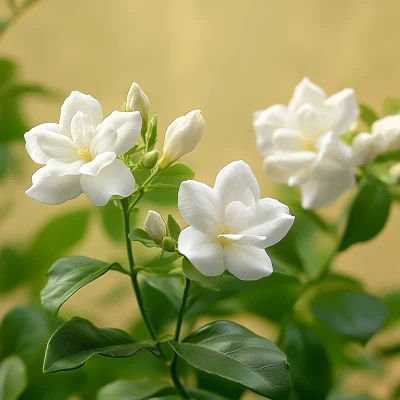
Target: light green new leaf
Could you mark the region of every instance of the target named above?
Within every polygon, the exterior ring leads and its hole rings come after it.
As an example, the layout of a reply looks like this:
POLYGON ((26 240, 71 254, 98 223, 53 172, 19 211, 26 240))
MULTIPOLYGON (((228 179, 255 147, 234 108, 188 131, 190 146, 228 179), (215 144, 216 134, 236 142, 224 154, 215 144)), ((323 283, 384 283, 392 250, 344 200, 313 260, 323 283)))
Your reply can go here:
POLYGON ((388 97, 384 102, 384 111, 385 115, 392 115, 399 114, 400 112, 400 99, 399 99, 392 97, 388 97))
POLYGON ((167 226, 168 232, 170 237, 176 241, 178 241, 178 238, 181 231, 179 224, 176 221, 171 214, 168 215, 167 226))
POLYGON ((391 198, 386 185, 377 179, 367 177, 363 181, 357 194, 351 205, 347 225, 343 234, 339 249, 341 251, 345 250, 355 243, 364 242, 374 238, 382 230, 385 225, 389 215, 391 203, 391 198))
POLYGON ((184 274, 189 280, 197 282, 198 284, 207 289, 220 291, 223 278, 223 274, 216 276, 206 276, 202 274, 192 265, 188 259, 183 258, 182 263, 182 270, 184 274))
POLYGON ((286 357, 273 342, 255 334, 247 329, 235 323, 224 321, 217 321, 201 328, 184 339, 182 343, 171 341, 169 343, 178 355, 187 363, 195 368, 242 385, 255 392, 272 400, 288 400, 290 393, 290 382, 286 357))
POLYGON ((360 104, 359 107, 360 112, 359 119, 362 121, 370 128, 375 121, 379 118, 375 112, 369 107, 365 105, 360 104))
POLYGON ((103 275, 115 265, 101 261, 81 256, 75 256, 58 260, 50 269, 48 273, 48 280, 47 284, 41 293, 41 299, 43 307, 54 315, 58 314, 60 308, 72 295, 85 286, 103 275))
POLYGON ((3 360, 0 364, 0 400, 17 400, 24 391, 27 385, 27 377, 26 368, 23 362, 20 357, 13 355, 3 360))
POLYGON ((155 396, 164 396, 169 394, 173 394, 177 391, 167 382, 145 378, 141 379, 135 380, 119 380, 111 383, 103 387, 97 394, 96 400, 143 400, 152 398, 155 396))
POLYGON ((153 241, 148 233, 142 229, 136 228, 129 235, 130 240, 139 242, 143 244, 144 246, 149 247, 161 247, 153 241))
POLYGON ((312 304, 312 311, 319 323, 328 329, 336 333, 361 342, 365 343, 383 326, 386 316, 386 309, 382 302, 378 299, 364 292, 348 290, 339 290, 325 293, 322 292, 315 297, 312 304))
POLYGON ((65 323, 53 334, 48 343, 44 361, 43 372, 48 373, 72 370, 82 367, 87 360, 95 355, 101 355, 106 357, 119 358, 124 358, 132 356, 142 350, 146 350, 158 356, 158 351, 155 345, 148 343, 135 343, 130 335, 120 329, 108 328, 98 328, 89 321, 78 317, 74 317, 65 323))

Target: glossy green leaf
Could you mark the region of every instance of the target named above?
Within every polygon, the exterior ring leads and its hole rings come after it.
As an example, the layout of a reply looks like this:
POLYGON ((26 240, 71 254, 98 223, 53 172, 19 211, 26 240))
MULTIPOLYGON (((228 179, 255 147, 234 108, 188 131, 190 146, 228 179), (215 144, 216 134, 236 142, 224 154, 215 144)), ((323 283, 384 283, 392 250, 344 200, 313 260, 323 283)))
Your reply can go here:
POLYGON ((169 342, 177 354, 187 363, 193 367, 200 370, 240 384, 255 392, 272 400, 288 400, 290 393, 290 382, 286 357, 274 343, 262 337, 235 323, 224 321, 219 321, 204 326, 184 339, 182 343, 171 341, 169 342))
POLYGON ((175 393, 175 390, 170 383, 146 378, 135 380, 119 380, 111 383, 103 387, 99 392, 95 400, 143 400, 152 398, 155 396, 162 396, 175 393))
POLYGON ((154 344, 146 343, 135 343, 129 334, 119 329, 109 328, 98 328, 89 321, 78 317, 74 317, 65 323, 53 334, 48 343, 46 351, 43 369, 45 373, 73 370, 82 367, 87 360, 95 355, 101 355, 106 357, 119 358, 124 358, 132 356, 142 350, 146 350, 158 356, 158 351, 154 344))
MULTIPOLYGON (((192 399, 195 400, 234 400, 233 398, 229 397, 222 396, 214 392, 208 391, 202 389, 194 388, 188 388, 187 390, 192 399)), ((214 389, 216 389, 215 386, 214 389)))
POLYGON ((360 104, 359 107, 360 112, 359 119, 365 123, 370 129, 372 125, 378 118, 379 118, 375 112, 369 107, 365 105, 360 104))
POLYGON ((343 234, 339 249, 341 251, 345 250, 355 243, 364 242, 372 239, 382 230, 385 225, 390 212, 391 200, 388 190, 385 184, 373 178, 365 178, 361 184, 359 191, 354 199, 350 208, 347 225, 343 234))
POLYGON ((81 256, 75 256, 58 260, 50 269, 48 273, 48 280, 47 284, 41 293, 41 299, 43 307, 54 315, 57 315, 61 306, 74 294, 79 290, 91 282, 102 276, 115 265, 81 256))
MULTIPOLYGON (((222 396, 231 400, 240 400, 245 392, 246 388, 241 385, 232 382, 214 375, 210 374, 197 370, 196 376, 197 378, 198 387, 203 390, 207 390, 207 392, 211 394, 211 392, 215 395, 222 396)), ((205 400, 209 400, 206 397, 205 400)))
POLYGON ((382 302, 378 299, 364 292, 348 290, 337 290, 339 291, 321 292, 315 297, 312 303, 312 311, 319 323, 328 329, 336 333, 361 342, 366 342, 383 326, 386 315, 386 311, 382 302))
POLYGON ((384 111, 385 115, 392 115, 399 114, 400 112, 400 99, 392 97, 388 97, 384 102, 384 111))
POLYGON ((292 384, 292 389, 296 399, 302 400, 319 399, 325 399, 330 390, 332 382, 332 367, 327 353, 323 346, 310 328, 306 326, 291 321, 285 327, 285 331, 283 343, 283 349, 287 355, 290 367, 290 372, 292 384))
POLYGON ((178 238, 181 231, 179 224, 176 221, 170 213, 168 216, 167 225, 168 233, 170 237, 176 241, 178 241, 178 238))
POLYGON ((27 383, 26 368, 23 362, 20 357, 13 355, 3 360, 0 364, 0 400, 17 400, 26 388, 27 383))
POLYGON ((202 274, 192 265, 188 259, 183 258, 182 263, 182 270, 184 274, 189 280, 197 282, 201 286, 208 289, 213 290, 220 290, 223 278, 223 275, 215 276, 206 276, 202 274))
POLYGON ((145 246, 148 247, 161 247, 153 241, 148 233, 142 229, 136 228, 129 235, 130 240, 139 242, 145 246))

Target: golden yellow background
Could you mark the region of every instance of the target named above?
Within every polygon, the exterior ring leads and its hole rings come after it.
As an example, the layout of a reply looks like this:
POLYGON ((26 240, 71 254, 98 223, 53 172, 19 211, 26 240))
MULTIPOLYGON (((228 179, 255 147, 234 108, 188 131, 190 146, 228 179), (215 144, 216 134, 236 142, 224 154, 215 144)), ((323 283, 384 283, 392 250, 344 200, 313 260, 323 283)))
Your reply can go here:
MULTIPOLYGON (((131 81, 137 81, 150 98, 151 113, 157 113, 161 134, 173 119, 196 107, 202 110, 206 123, 205 137, 195 151, 183 160, 195 170, 197 179, 211 184, 218 170, 233 159, 243 159, 251 165, 262 186, 264 196, 275 195, 275 184, 261 174, 261 159, 257 152, 251 123, 253 111, 277 103, 288 103, 295 85, 307 75, 330 94, 347 87, 354 87, 359 102, 366 103, 380 110, 383 100, 389 95, 400 96, 400 42, 400 1, 364 0, 307 1, 231 0, 41 0, 17 20, 0 40, 0 54, 16 60, 20 66, 23 79, 57 89, 65 98, 72 89, 91 94, 102 103, 104 115, 121 108, 131 81)), ((366 284, 367 288, 376 293, 400 287, 399 210, 396 206, 384 231, 378 238, 364 245, 357 245, 339 258, 336 268, 356 276, 366 284)), ((89 205, 84 197, 60 207, 53 207, 36 203, 22 193, 30 184, 30 175, 37 168, 26 155, 24 159, 24 175, 18 179, 10 179, 0 186, 0 206, 12 199, 13 208, 0 227, 0 242, 24 242, 51 214, 89 205)), ((118 306, 118 312, 110 308, 96 309, 99 299, 116 285, 125 285, 124 280, 110 275, 80 292, 66 307, 65 316, 79 305, 81 314, 103 324, 124 326, 135 305, 130 291, 118 306)), ((121 254, 121 249, 110 242, 100 230, 99 220, 92 219, 90 233, 74 253, 108 260, 121 254)), ((58 120, 60 101, 35 101, 26 103, 32 125, 58 120)), ((373 383, 373 390, 381 399, 387 392, 387 382, 400 379, 400 371, 393 369, 373 383)), ((24 291, 20 290, 6 298, 0 298, 0 315, 24 296, 24 291)), ((335 218, 344 204, 343 200, 327 210, 327 214, 335 218)), ((245 316, 248 325, 261 332, 263 328, 245 316)), ((0 10, 6 12, 4 3, 0 10)))

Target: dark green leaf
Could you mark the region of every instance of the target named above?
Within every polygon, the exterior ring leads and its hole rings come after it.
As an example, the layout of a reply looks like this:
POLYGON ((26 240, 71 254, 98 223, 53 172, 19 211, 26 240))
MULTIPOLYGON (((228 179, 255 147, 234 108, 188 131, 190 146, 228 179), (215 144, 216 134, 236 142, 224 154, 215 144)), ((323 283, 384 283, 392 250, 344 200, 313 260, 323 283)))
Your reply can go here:
POLYGON ((133 380, 119 380, 111 383, 103 387, 99 392, 95 400, 143 400, 152 398, 154 396, 163 396, 169 394, 175 393, 175 389, 169 383, 161 381, 144 378, 143 379, 133 380))
POLYGON ((134 343, 130 335, 120 329, 108 328, 98 328, 89 321, 78 317, 74 317, 65 323, 53 334, 48 343, 46 351, 43 369, 44 373, 48 373, 71 370, 79 368, 90 358, 97 354, 107 357, 118 358, 124 358, 132 356, 142 350, 146 350, 158 356, 158 350, 153 344, 145 343, 134 343))
POLYGON ((319 293, 314 299, 312 305, 312 311, 319 322, 328 329, 336 333, 358 341, 365 342, 369 340, 382 326, 385 320, 386 314, 385 308, 381 301, 371 295, 358 291, 342 290, 323 293, 319 293))
POLYGON ((24 364, 20 357, 14 355, 7 358, 3 360, 0 364, 0 400, 17 400, 26 388, 27 382, 26 369, 24 364))
POLYGON ((142 229, 136 228, 129 235, 130 240, 139 242, 145 246, 148 247, 161 247, 153 241, 148 233, 142 229))
POLYGON ((208 289, 213 290, 217 290, 217 291, 221 289, 221 284, 223 279, 223 275, 215 276, 206 276, 200 273, 190 262, 190 261, 183 257, 182 264, 182 270, 184 274, 189 280, 197 282, 201 286, 208 289))
POLYGON ((114 264, 110 264, 105 262, 85 257, 77 256, 59 259, 51 268, 48 273, 48 280, 47 284, 41 293, 41 299, 43 307, 54 315, 57 315, 61 306, 74 294, 79 290, 91 282, 100 277, 113 267, 114 264))
POLYGON ((181 231, 179 224, 176 221, 171 214, 168 215, 167 226, 168 232, 170 237, 176 241, 178 241, 178 238, 181 231))
POLYGON ((233 398, 229 397, 230 398, 220 396, 220 395, 215 393, 215 390, 219 388, 214 387, 212 392, 201 389, 188 388, 188 392, 192 399, 195 400, 234 400, 233 398))
POLYGON ((22 249, 6 246, 0 250, 0 292, 2 293, 10 291, 27 280, 27 274, 29 274, 29 260, 27 260, 25 254, 20 250, 22 249))
POLYGON ((384 227, 388 217, 390 209, 391 201, 390 195, 385 184, 373 178, 365 178, 361 184, 359 191, 351 205, 348 220, 339 248, 340 251, 345 250, 355 243, 364 242, 374 238, 384 227))
POLYGON ((394 291, 389 293, 388 292, 385 296, 384 295, 382 300, 386 307, 387 312, 387 316, 385 324, 388 327, 393 325, 399 321, 400 319, 400 291, 394 291))
POLYGON ((362 121, 370 128, 375 121, 379 118, 375 112, 369 107, 365 105, 360 104, 359 107, 360 112, 359 119, 362 121))
MULTIPOLYGON (((214 375, 202 372, 198 370, 196 375, 197 379, 198 387, 201 389, 206 390, 211 394, 210 392, 223 396, 232 400, 237 400, 241 399, 246 389, 242 385, 236 384, 232 382, 214 375)), ((203 399, 207 400, 210 398, 206 397, 203 399)))
POLYGON ((185 338, 182 343, 171 341, 169 342, 177 354, 187 363, 193 367, 200 370, 240 384, 261 395, 274 400, 288 400, 290 392, 290 383, 286 358, 276 345, 267 339, 259 336, 237 324, 225 321, 219 321, 207 325, 185 338))
POLYGON ((388 97, 384 102, 384 111, 385 115, 392 115, 399 114, 400 112, 400 99, 399 99, 392 97, 388 97))
POLYGON ((299 400, 308 400, 310 399, 321 400, 325 399, 330 390, 332 381, 332 372, 331 364, 326 351, 313 332, 309 327, 292 322, 290 322, 286 325, 283 343, 283 350, 286 352, 290 366, 290 373, 293 387, 293 391, 299 400))

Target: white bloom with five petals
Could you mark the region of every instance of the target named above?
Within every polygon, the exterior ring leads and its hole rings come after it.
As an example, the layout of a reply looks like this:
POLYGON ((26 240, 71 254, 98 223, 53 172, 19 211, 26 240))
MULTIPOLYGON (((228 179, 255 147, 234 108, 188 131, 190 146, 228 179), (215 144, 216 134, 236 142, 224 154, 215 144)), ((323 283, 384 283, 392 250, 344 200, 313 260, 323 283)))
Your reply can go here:
POLYGON ((303 208, 310 209, 316 208, 330 204, 342 193, 355 185, 355 169, 351 147, 339 140, 340 135, 346 132, 358 117, 358 106, 352 89, 346 89, 327 98, 322 89, 313 83, 306 77, 296 88, 292 98, 288 106, 276 105, 255 113, 253 125, 257 136, 257 143, 259 150, 265 157, 263 168, 265 173, 277 181, 292 186, 301 186, 303 208))
POLYGON ((242 161, 235 161, 223 168, 218 174, 213 188, 203 183, 190 180, 182 183, 180 187, 178 198, 179 209, 183 217, 190 226, 181 232, 178 242, 178 249, 203 275, 210 276, 221 275, 226 269, 241 280, 255 280, 270 275, 273 270, 271 261, 264 249, 277 243, 286 235, 293 223, 294 217, 289 214, 289 210, 287 206, 272 198, 260 198, 260 191, 258 183, 249 165, 242 161))
POLYGON ((141 131, 141 118, 139 112, 122 112, 114 111, 102 121, 102 109, 100 103, 92 97, 79 92, 73 91, 61 107, 61 113, 59 123, 45 123, 34 128, 25 134, 27 152, 37 164, 46 164, 32 175, 32 186, 25 192, 28 196, 40 202, 50 204, 60 204, 75 198, 84 192, 91 202, 99 207, 105 205, 114 194, 126 197, 132 194, 135 188, 135 180, 128 167, 116 157, 126 153, 135 145, 141 131))

